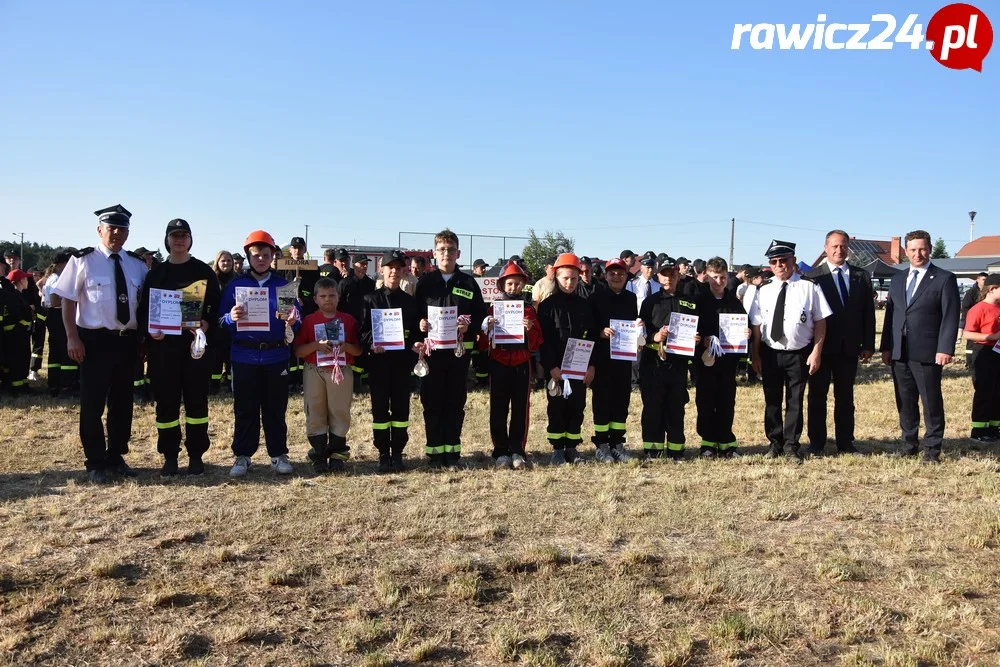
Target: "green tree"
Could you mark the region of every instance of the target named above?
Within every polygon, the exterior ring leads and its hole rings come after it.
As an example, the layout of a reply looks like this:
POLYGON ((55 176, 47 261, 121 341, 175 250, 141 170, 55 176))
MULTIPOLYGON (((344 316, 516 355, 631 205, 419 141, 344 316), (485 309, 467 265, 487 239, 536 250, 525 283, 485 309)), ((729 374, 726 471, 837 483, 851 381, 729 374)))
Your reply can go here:
POLYGON ((521 252, 521 256, 532 276, 538 277, 543 274, 547 259, 564 252, 574 252, 574 239, 566 236, 563 232, 546 230, 543 235, 539 236, 534 229, 528 229, 529 240, 521 252))
POLYGON ((931 259, 945 259, 950 257, 946 247, 945 241, 939 237, 934 243, 931 254, 931 259))

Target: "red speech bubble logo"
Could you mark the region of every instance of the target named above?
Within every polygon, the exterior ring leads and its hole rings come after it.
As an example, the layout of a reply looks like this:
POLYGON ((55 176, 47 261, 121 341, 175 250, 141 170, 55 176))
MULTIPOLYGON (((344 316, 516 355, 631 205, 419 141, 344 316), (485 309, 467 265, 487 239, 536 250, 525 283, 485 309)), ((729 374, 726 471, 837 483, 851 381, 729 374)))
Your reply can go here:
POLYGON ((993 42, 993 30, 990 21, 982 11, 972 5, 961 3, 957 3, 943 7, 935 13, 928 24, 925 37, 929 45, 932 43, 931 54, 941 65, 955 70, 972 69, 982 73, 982 63, 991 49, 993 42))

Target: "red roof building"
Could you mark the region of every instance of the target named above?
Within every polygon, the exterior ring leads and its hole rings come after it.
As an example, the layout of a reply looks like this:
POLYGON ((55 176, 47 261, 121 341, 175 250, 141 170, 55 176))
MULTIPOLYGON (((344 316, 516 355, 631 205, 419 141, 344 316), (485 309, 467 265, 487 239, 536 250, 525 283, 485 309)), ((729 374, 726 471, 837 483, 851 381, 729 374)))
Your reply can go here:
MULTIPOLYGON (((850 237, 848 244, 849 253, 848 260, 855 265, 865 267, 879 260, 889 265, 899 264, 906 259, 901 246, 901 237, 895 236, 888 240, 867 240, 850 237)), ((814 262, 812 266, 816 266, 826 258, 826 254, 824 250, 814 262)))
POLYGON ((1000 236, 984 236, 973 240, 964 245, 954 256, 964 258, 993 257, 1000 256, 1000 236))

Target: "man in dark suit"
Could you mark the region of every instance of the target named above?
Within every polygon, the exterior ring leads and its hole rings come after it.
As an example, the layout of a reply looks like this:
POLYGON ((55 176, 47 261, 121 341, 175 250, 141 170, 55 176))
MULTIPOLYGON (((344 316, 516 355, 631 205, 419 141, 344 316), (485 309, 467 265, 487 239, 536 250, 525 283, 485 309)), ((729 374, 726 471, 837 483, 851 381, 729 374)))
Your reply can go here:
POLYGON ((919 401, 923 402, 925 428, 922 463, 939 463, 945 420, 941 382, 943 366, 952 361, 957 335, 960 302, 955 274, 930 264, 931 240, 927 231, 918 230, 906 234, 904 247, 911 266, 907 271, 901 271, 892 278, 886 305, 881 347, 883 362, 891 365, 904 448, 895 454, 902 456, 912 456, 918 452, 919 401))
POLYGON ((821 289, 834 314, 826 320, 827 326, 821 366, 809 379, 808 418, 809 455, 822 455, 827 441, 827 396, 832 381, 834 392, 834 414, 836 446, 839 454, 859 454, 854 445, 854 426, 855 422, 854 387, 859 360, 868 361, 875 351, 875 309, 870 277, 863 269, 847 263, 849 237, 845 231, 835 230, 827 233, 825 246, 826 260, 807 274, 821 289))

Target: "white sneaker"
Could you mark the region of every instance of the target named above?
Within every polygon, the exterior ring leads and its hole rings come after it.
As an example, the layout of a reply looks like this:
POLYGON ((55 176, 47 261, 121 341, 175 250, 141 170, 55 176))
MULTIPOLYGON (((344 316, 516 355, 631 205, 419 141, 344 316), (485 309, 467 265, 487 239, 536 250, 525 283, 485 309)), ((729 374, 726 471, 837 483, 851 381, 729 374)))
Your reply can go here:
POLYGON ((601 463, 614 463, 615 459, 611 452, 609 445, 603 444, 596 449, 595 456, 595 460, 601 463))
POLYGON ((522 469, 527 467, 528 463, 522 455, 515 453, 512 457, 512 465, 514 469, 522 469))
POLYGON ((28 381, 35 382, 36 382, 40 379, 35 371, 30 371, 28 377, 27 376, 28 381))
POLYGON ((287 453, 276 457, 271 458, 271 468, 279 474, 290 474, 293 472, 293 468, 288 459, 287 453))
POLYGON ((251 461, 250 457, 242 456, 238 456, 235 460, 234 464, 230 471, 230 477, 241 477, 247 474, 251 466, 251 461))
POLYGON ((496 459, 495 464, 496 469, 507 469, 513 466, 512 458, 507 456, 501 456, 496 459))

